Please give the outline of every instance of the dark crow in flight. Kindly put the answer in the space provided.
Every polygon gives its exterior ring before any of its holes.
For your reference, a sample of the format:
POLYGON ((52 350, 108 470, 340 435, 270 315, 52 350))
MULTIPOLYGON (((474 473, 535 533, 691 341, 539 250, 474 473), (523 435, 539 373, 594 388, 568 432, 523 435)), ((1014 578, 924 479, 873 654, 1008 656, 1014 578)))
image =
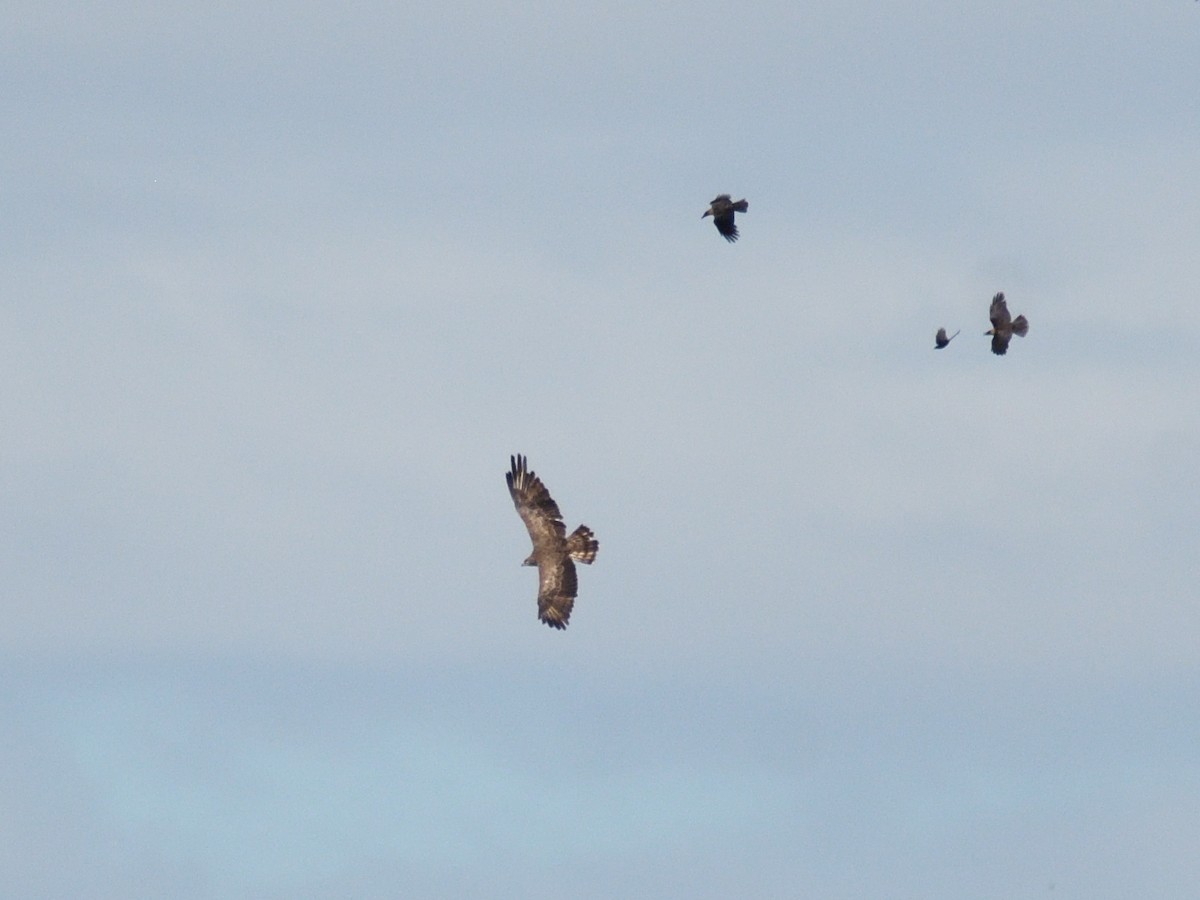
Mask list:
POLYGON ((942 349, 946 347, 950 341, 960 333, 960 331, 956 331, 954 335, 947 336, 945 328, 939 328, 935 337, 935 349, 942 349))
POLYGON ((744 199, 733 202, 730 195, 724 194, 716 197, 711 203, 709 209, 702 214, 702 218, 712 216, 714 220, 714 224, 721 235, 729 242, 734 242, 738 239, 739 233, 735 223, 735 212, 745 213, 748 209, 748 202, 744 199))

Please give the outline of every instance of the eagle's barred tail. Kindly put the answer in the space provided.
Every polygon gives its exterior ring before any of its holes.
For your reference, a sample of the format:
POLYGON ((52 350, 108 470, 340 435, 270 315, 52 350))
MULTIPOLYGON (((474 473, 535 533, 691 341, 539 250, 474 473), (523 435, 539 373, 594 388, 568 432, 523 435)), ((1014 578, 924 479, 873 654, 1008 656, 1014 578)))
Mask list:
POLYGON ((743 199, 732 204, 732 209, 737 212, 744 213, 748 211, 748 204, 747 200, 743 199))
POLYGON ((585 525, 581 525, 567 538, 567 552, 574 559, 585 564, 591 564, 596 557, 599 547, 599 543, 595 538, 591 530, 585 525))
POLYGON ((1024 315, 1019 315, 1012 323, 1012 329, 1015 334, 1022 337, 1026 335, 1028 331, 1028 321, 1024 315))

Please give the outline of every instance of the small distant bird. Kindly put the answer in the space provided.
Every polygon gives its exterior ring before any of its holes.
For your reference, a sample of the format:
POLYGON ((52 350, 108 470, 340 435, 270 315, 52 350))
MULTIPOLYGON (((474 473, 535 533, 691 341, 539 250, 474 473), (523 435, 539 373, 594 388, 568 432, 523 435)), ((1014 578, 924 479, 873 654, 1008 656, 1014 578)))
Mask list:
POLYGON ((565 528, 559 508, 539 478, 527 468, 525 456, 510 457, 510 472, 505 474, 510 494, 531 538, 533 550, 521 565, 539 567, 539 588, 538 597, 539 619, 552 628, 566 629, 577 593, 577 576, 573 560, 591 565, 597 554, 600 545, 587 525, 581 525, 568 537, 565 533, 565 528))
POLYGON ((735 202, 731 201, 731 195, 725 194, 716 197, 710 204, 710 208, 702 214, 702 218, 712 216, 714 220, 714 225, 722 236, 729 242, 734 242, 739 238, 739 233, 735 223, 735 212, 745 213, 748 209, 748 202, 744 199, 735 202))
POLYGON ((1000 292, 995 295, 991 303, 989 315, 993 328, 984 333, 992 336, 991 351, 997 355, 1005 355, 1007 351, 1012 335, 1025 336, 1028 330, 1028 322, 1024 315, 1018 316, 1015 320, 1011 318, 1005 299, 1004 293, 1000 292))
POLYGON ((939 328, 935 337, 935 349, 942 349, 946 347, 952 339, 959 334, 961 329, 955 332, 955 334, 948 337, 945 328, 939 328))

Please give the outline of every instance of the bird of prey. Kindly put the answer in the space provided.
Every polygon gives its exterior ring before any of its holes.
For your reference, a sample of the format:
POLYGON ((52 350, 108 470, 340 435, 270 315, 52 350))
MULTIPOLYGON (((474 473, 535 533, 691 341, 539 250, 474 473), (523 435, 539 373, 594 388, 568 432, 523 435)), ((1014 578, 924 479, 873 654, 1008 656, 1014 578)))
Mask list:
POLYGON ((702 218, 712 216, 714 220, 714 225, 722 236, 729 242, 734 242, 738 239, 739 233, 735 223, 735 212, 745 213, 748 209, 748 202, 744 199, 733 203, 729 194, 723 194, 716 197, 710 204, 710 208, 702 214, 702 218))
POLYGON ((960 330, 955 332, 955 334, 948 337, 945 328, 939 328, 935 337, 935 349, 942 349, 946 347, 950 341, 960 333, 960 330))
POLYGON ((993 328, 984 333, 992 336, 991 351, 998 356, 1006 354, 1012 335, 1025 336, 1028 330, 1028 321, 1024 315, 1018 316, 1015 320, 1011 318, 1003 292, 995 294, 991 303, 989 315, 993 328))
POLYGON ((510 470, 505 476, 515 506, 527 529, 532 542, 532 551, 522 564, 526 566, 537 566, 539 573, 538 607, 540 620, 553 628, 566 629, 577 593, 577 575, 573 560, 591 565, 597 554, 600 545, 587 525, 581 525, 568 536, 558 507, 539 478, 527 468, 525 456, 510 457, 510 470))

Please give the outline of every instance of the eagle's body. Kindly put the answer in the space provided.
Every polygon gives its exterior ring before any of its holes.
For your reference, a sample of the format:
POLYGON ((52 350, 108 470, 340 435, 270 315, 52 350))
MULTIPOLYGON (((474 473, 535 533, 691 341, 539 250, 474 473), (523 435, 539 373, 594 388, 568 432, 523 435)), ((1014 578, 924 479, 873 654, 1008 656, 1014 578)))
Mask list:
POLYGON ((1014 320, 1009 313, 1003 292, 995 294, 991 303, 989 315, 993 328, 984 333, 992 336, 991 351, 997 355, 1005 355, 1013 334, 1024 337, 1028 330, 1028 322, 1024 315, 1020 315, 1014 320))
POLYGON ((946 347, 950 341, 960 333, 960 331, 956 331, 954 335, 947 336, 946 328, 939 328, 935 337, 935 349, 942 349, 946 347))
POLYGON ((526 467, 525 456, 510 457, 511 468, 506 478, 514 504, 529 533, 534 548, 522 565, 537 566, 539 573, 538 607, 540 620, 554 628, 565 630, 577 595, 577 576, 573 559, 589 565, 595 560, 599 545, 588 526, 581 525, 568 537, 558 506, 538 477, 526 467))
POLYGON ((731 200, 731 195, 725 194, 716 197, 710 204, 710 208, 702 214, 702 218, 712 216, 714 220, 714 224, 721 235, 729 242, 734 242, 738 239, 739 233, 735 223, 735 212, 745 213, 748 209, 748 202, 744 199, 735 202, 731 200))

